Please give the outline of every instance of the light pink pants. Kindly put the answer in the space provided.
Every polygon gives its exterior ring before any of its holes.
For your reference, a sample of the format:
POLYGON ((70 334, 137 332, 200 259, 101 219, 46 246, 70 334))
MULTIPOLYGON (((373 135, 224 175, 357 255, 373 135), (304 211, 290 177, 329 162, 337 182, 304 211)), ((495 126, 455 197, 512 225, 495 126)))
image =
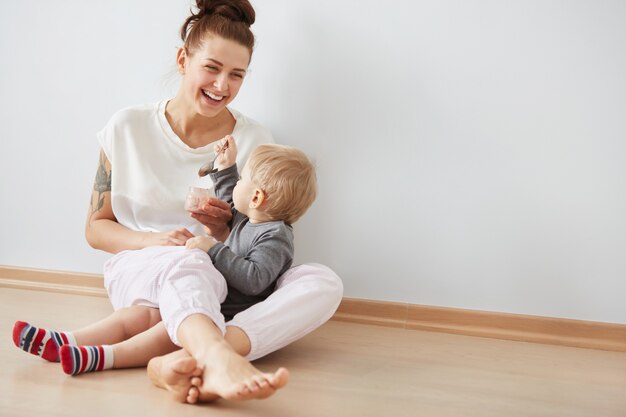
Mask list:
POLYGON ((226 323, 219 307, 227 295, 227 287, 224 278, 214 267, 209 256, 201 250, 188 250, 183 247, 157 246, 140 250, 120 252, 106 262, 104 268, 104 281, 111 302, 115 310, 136 305, 146 306, 160 309, 161 316, 170 337, 175 344, 180 345, 176 336, 180 323, 191 314, 201 313, 209 317, 224 334, 227 326, 237 326, 247 334, 251 343, 251 350, 247 357, 250 361, 257 359, 288 345, 316 329, 331 318, 340 303, 343 293, 343 286, 339 277, 331 269, 319 264, 305 264, 293 267, 278 279, 275 291, 265 300, 236 315, 232 320, 226 323))

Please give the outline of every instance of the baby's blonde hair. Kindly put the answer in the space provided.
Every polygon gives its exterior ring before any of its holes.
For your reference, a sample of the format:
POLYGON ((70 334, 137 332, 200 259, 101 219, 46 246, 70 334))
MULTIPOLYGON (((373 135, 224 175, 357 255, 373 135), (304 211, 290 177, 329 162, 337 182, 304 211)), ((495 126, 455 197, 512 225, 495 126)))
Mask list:
POLYGON ((315 167, 305 153, 297 149, 288 146, 273 144, 265 144, 257 147, 252 153, 247 162, 248 167, 252 182, 266 194, 266 198, 260 209, 273 220, 282 220, 288 224, 293 224, 302 216, 315 200, 317 189, 315 167))

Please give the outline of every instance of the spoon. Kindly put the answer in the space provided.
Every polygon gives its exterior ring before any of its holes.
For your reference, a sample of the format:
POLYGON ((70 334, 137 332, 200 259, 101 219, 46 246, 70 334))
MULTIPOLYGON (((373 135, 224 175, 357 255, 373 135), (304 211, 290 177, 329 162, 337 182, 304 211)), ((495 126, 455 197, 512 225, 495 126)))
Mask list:
POLYGON ((203 177, 209 174, 210 173, 215 172, 214 164, 218 156, 225 151, 228 147, 228 142, 226 141, 222 146, 216 153, 214 158, 207 163, 201 166, 201 167, 198 172, 198 177, 203 177))

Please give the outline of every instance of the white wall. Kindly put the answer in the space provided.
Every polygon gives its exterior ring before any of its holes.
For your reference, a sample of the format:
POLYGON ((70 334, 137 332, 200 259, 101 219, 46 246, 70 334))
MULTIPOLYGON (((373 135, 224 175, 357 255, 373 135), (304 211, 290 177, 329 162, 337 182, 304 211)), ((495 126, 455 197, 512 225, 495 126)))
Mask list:
MULTIPOLYGON (((279 141, 301 147, 317 159, 321 193, 313 208, 296 227, 298 261, 317 261, 333 267, 345 281, 346 296, 475 309, 626 323, 626 117, 626 4, 622 1, 519 1, 439 0, 425 1, 317 0, 257 0, 257 45, 250 75, 234 106, 267 125, 279 141)), ((2 2, 0 6, 0 121, 3 131, 0 147, 1 241, 0 264, 99 273, 106 255, 90 249, 83 239, 83 227, 99 151, 95 135, 117 108, 171 96, 178 85, 172 71, 179 27, 189 7, 187 1, 153 0, 90 2, 69 0, 52 2, 2 2)))

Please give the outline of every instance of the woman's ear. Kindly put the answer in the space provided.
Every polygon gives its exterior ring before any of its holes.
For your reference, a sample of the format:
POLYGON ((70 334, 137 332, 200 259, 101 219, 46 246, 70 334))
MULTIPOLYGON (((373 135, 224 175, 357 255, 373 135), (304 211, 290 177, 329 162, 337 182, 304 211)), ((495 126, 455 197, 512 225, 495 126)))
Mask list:
POLYGON ((265 192, 260 189, 256 188, 254 192, 250 201, 249 208, 256 209, 257 209, 262 205, 266 198, 266 196, 265 192))
POLYGON ((184 47, 182 47, 178 49, 176 60, 176 63, 178 71, 181 75, 184 75, 188 58, 186 50, 184 47))

